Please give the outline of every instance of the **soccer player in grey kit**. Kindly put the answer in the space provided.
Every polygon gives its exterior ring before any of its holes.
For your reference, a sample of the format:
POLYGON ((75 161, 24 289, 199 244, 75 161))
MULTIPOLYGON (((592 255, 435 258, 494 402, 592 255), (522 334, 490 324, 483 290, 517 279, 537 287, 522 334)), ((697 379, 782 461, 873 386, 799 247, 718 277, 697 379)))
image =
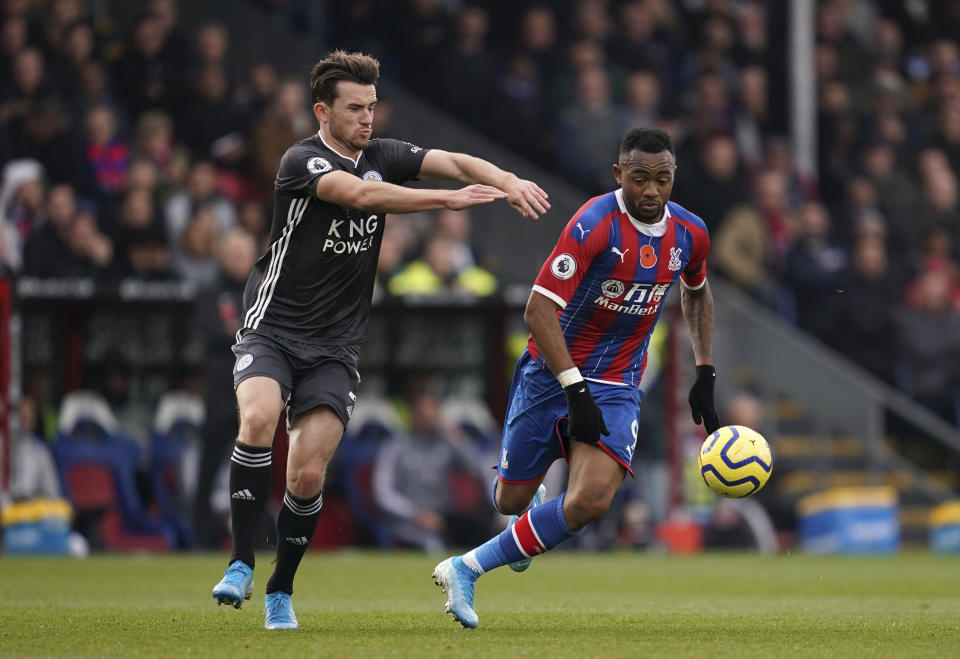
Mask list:
POLYGON ((379 62, 364 54, 334 51, 313 66, 310 79, 314 112, 321 126, 317 134, 292 146, 284 155, 275 182, 275 200, 270 245, 252 271, 244 293, 244 321, 235 345, 234 381, 241 425, 229 466, 233 547, 228 568, 212 593, 216 601, 238 607, 253 594, 253 533, 269 496, 272 442, 281 411, 286 407, 289 431, 286 489, 277 522, 276 566, 266 586, 266 629, 286 629, 298 627, 291 603, 294 575, 313 534, 321 509, 325 470, 349 421, 357 396, 359 347, 365 336, 385 215, 444 208, 460 209, 504 199, 524 217, 536 219, 550 208, 546 193, 535 184, 473 156, 430 149, 391 139, 371 139, 379 62), (414 189, 401 186, 416 177, 469 184, 458 189, 414 189))

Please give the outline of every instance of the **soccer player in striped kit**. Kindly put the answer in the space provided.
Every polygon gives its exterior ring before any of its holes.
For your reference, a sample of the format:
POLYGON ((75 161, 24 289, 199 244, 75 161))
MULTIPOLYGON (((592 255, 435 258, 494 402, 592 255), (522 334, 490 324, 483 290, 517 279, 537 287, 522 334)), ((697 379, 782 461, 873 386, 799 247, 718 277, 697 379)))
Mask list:
POLYGON ((233 546, 227 570, 211 592, 216 602, 240 607, 252 595, 254 570, 253 533, 269 496, 273 439, 279 416, 285 408, 289 433, 286 488, 277 521, 276 565, 265 589, 265 628, 290 629, 299 627, 291 604, 294 576, 319 520, 326 467, 338 445, 357 401, 359 348, 365 337, 386 214, 445 208, 457 210, 504 199, 524 217, 536 218, 550 208, 545 192, 537 186, 476 157, 417 146, 394 139, 371 139, 379 63, 365 54, 333 51, 313 67, 310 80, 319 133, 290 147, 284 155, 276 178, 274 211, 270 247, 255 264, 244 293, 244 323, 232 348, 236 357, 233 374, 241 425, 230 464, 231 513, 233 546), (457 189, 405 188, 402 183, 418 178, 453 181, 471 184, 457 189))
POLYGON ((625 133, 613 172, 620 189, 587 201, 569 222, 536 280, 523 316, 532 334, 527 349, 518 362, 510 391, 494 500, 501 513, 515 515, 504 532, 465 554, 446 559, 435 568, 433 576, 448 594, 447 609, 465 628, 480 624, 474 606, 475 581, 489 570, 508 564, 516 571, 525 570, 532 558, 553 548, 605 514, 618 487, 630 469, 638 433, 637 415, 642 393, 638 387, 646 361, 647 345, 670 287, 680 279, 682 309, 695 355, 697 377, 688 397, 694 420, 710 433, 720 427, 714 401, 713 332, 713 299, 705 276, 709 239, 703 220, 669 200, 676 170, 675 150, 668 133, 656 128, 635 128, 625 133), (563 457, 570 463, 567 492, 545 502, 542 481, 553 460, 563 457))

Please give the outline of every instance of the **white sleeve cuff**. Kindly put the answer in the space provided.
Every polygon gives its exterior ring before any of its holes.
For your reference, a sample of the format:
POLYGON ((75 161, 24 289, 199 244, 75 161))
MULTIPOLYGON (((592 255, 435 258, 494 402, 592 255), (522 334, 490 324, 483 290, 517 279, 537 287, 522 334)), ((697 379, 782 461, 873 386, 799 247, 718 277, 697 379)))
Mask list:
POLYGON ((532 290, 543 295, 558 304, 562 309, 566 307, 567 301, 563 300, 560 296, 539 285, 533 285, 532 290))
POLYGON ((699 290, 705 286, 707 280, 706 275, 703 280, 699 285, 695 286, 689 286, 681 275, 680 280, 684 287, 689 290, 699 290))

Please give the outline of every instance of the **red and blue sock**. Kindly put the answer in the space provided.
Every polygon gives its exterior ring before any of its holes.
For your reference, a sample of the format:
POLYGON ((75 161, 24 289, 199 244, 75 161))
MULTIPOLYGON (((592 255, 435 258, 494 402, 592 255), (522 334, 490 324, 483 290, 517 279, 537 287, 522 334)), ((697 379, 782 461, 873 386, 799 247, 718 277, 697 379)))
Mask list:
POLYGON ((563 512, 565 493, 524 512, 516 523, 482 545, 470 551, 462 557, 463 562, 475 572, 481 574, 490 570, 525 558, 537 556, 550 550, 575 534, 568 526, 563 512))

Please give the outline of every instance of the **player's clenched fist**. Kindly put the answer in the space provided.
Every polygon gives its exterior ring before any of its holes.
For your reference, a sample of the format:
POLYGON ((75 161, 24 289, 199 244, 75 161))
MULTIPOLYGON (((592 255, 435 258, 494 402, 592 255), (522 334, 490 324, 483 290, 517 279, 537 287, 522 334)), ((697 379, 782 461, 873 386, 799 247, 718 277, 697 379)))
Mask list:
POLYGON ((564 392, 567 398, 568 416, 568 433, 572 438, 584 443, 596 445, 600 439, 601 434, 606 436, 610 434, 605 424, 602 413, 592 396, 586 381, 582 380, 564 387, 564 392))

